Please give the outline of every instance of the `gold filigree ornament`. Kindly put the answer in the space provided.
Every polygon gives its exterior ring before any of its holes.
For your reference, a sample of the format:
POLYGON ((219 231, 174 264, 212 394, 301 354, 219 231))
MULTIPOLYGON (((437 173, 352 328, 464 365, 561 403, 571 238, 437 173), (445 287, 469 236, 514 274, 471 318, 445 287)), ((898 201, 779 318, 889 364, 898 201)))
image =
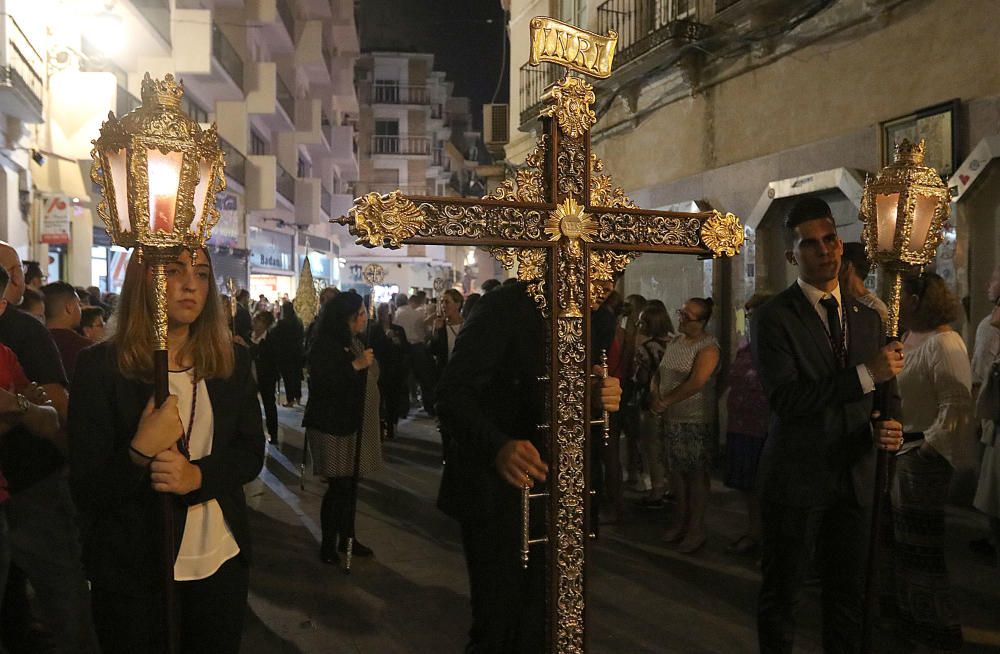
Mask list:
POLYGON ((401 247, 403 241, 414 236, 424 224, 424 215, 413 202, 403 196, 400 191, 394 191, 388 194, 369 193, 356 201, 354 207, 350 210, 348 223, 352 225, 350 232, 358 237, 357 244, 372 247, 384 246, 393 249, 401 247))
POLYGON ((581 138, 597 122, 596 113, 591 109, 591 105, 596 99, 592 86, 583 79, 567 75, 555 83, 546 93, 543 99, 545 105, 540 112, 542 116, 555 117, 562 133, 571 138, 581 138))
POLYGON ((740 251, 745 239, 744 229, 739 219, 732 213, 723 214, 714 210, 712 215, 704 223, 701 228, 701 239, 706 247, 712 252, 713 258, 724 256, 736 256, 740 251))
POLYGON ((545 232, 549 237, 549 241, 557 241, 564 237, 569 241, 572 251, 578 249, 578 240, 592 242, 597 230, 596 224, 592 218, 584 212, 584 208, 574 197, 569 197, 552 211, 549 218, 546 222, 545 232))

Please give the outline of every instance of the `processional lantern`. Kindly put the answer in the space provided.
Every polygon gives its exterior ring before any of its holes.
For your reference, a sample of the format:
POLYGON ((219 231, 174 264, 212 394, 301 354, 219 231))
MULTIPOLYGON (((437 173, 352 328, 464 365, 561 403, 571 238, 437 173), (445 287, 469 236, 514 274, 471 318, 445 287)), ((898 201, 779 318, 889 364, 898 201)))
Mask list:
POLYGON ((889 324, 886 331, 892 336, 899 334, 899 309, 903 274, 912 271, 918 271, 934 260, 937 248, 941 241, 943 225, 950 213, 950 195, 947 187, 936 170, 925 165, 925 142, 912 143, 905 139, 896 146, 893 163, 881 169, 874 180, 866 183, 859 216, 864 223, 864 238, 869 258, 876 264, 882 266, 892 275, 889 299, 889 324))
MULTIPOLYGON (((882 168, 874 179, 866 181, 859 217, 864 223, 863 235, 869 259, 889 272, 888 323, 885 328, 890 341, 900 337, 900 306, 904 274, 918 273, 935 258, 942 236, 943 225, 950 212, 950 193, 937 171, 925 165, 925 141, 913 143, 905 139, 895 147, 894 163, 882 168)), ((863 651, 870 651, 878 599, 876 583, 884 507, 888 505, 888 496, 892 474, 891 457, 887 451, 879 448, 876 463, 876 472, 865 584, 865 607, 862 626, 863 651)), ((878 394, 876 408, 884 418, 899 418, 890 415, 884 403, 885 397, 878 394)))
MULTIPOLYGON (((194 261, 204 246, 220 216, 215 204, 217 194, 225 189, 224 162, 215 125, 205 130, 181 109, 183 87, 168 73, 163 80, 154 80, 147 72, 141 84, 141 106, 121 117, 110 113, 93 142, 91 180, 102 189, 97 211, 114 245, 135 250, 135 256, 148 261, 153 272, 155 342, 153 379, 155 405, 161 406, 169 394, 167 341, 166 266, 187 249, 194 261)), ((167 494, 162 495, 162 575, 169 653, 179 652, 177 623, 173 589, 174 545, 173 514, 174 500, 167 494)))

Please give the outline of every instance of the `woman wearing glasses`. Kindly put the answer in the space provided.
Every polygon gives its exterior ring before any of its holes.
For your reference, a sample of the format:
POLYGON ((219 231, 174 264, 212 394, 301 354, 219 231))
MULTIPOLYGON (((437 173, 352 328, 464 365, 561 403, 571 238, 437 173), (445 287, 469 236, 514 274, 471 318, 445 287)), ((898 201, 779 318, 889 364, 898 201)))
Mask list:
POLYGON ((677 500, 677 508, 670 526, 663 538, 669 543, 679 543, 678 550, 682 553, 694 553, 706 543, 704 519, 709 493, 709 469, 715 452, 716 440, 714 429, 715 380, 719 370, 720 348, 716 339, 705 331, 712 314, 713 304, 712 298, 691 298, 678 311, 679 335, 667 344, 651 388, 651 410, 664 416, 667 452, 671 473, 671 489, 677 500))

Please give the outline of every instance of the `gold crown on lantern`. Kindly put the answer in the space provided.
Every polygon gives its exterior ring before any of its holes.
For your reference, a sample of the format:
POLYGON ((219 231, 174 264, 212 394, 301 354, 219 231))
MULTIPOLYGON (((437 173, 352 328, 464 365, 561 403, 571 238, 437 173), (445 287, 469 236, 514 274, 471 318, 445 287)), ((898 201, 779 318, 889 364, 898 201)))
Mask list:
POLYGON ((902 163, 923 164, 925 159, 926 150, 925 139, 920 139, 917 143, 912 142, 908 139, 904 138, 900 143, 896 144, 894 161, 897 163, 902 163))
POLYGON ((176 81, 173 75, 168 73, 162 80, 152 78, 147 71, 141 83, 141 97, 143 105, 157 104, 163 106, 179 108, 184 92, 183 83, 176 81))

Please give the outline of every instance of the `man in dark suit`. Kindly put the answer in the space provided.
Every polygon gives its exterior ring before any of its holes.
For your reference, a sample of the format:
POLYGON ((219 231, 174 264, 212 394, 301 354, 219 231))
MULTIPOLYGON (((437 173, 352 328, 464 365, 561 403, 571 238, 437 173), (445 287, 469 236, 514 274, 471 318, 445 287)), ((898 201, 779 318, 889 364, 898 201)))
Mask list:
POLYGON ((763 553, 763 580, 759 599, 758 628, 761 653, 792 652, 795 627, 794 615, 802 582, 810 561, 814 559, 822 584, 823 644, 825 652, 855 652, 859 651, 867 538, 875 467, 875 445, 894 452, 902 445, 902 426, 895 420, 875 421, 874 398, 877 391, 884 394, 889 415, 898 416, 899 401, 894 379, 904 366, 901 343, 883 345, 881 321, 877 313, 840 291, 838 276, 843 248, 828 204, 817 198, 806 198, 794 204, 785 221, 788 260, 800 270, 798 280, 758 310, 750 327, 754 359, 768 396, 771 415, 769 433, 760 462, 757 487, 762 501, 763 553))
MULTIPOLYGON (((469 577, 473 622, 466 654, 533 654, 545 651, 544 552, 533 552, 527 570, 522 569, 519 550, 521 488, 545 481, 549 469, 540 452, 546 452, 547 432, 539 432, 537 425, 545 422, 544 387, 537 378, 546 374, 544 347, 545 323, 523 284, 505 285, 482 296, 460 332, 435 394, 446 450, 438 507, 460 522, 469 577)), ((599 391, 601 407, 617 412, 621 391, 618 379, 606 378, 599 391)), ((538 520, 531 532, 538 533, 544 528, 538 520)), ((540 517, 542 510, 532 511, 532 518, 540 517)))

